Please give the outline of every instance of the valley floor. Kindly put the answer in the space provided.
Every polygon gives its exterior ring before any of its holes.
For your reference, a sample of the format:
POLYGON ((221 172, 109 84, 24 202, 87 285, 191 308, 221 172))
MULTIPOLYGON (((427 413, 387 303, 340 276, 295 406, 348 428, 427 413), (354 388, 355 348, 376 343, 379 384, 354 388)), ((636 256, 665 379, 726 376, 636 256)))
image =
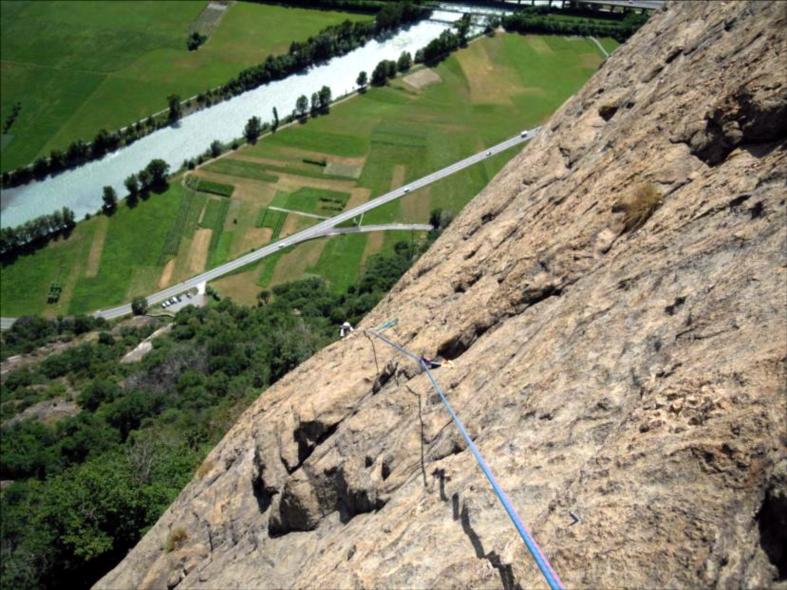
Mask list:
MULTIPOLYGON (((165 194, 154 195, 131 210, 123 204, 112 217, 98 216, 79 224, 71 236, 2 268, 2 316, 42 313, 49 316, 87 312, 125 302, 180 281, 307 226, 427 174, 545 120, 592 75, 603 59, 600 50, 590 39, 504 34, 475 41, 433 69, 420 69, 332 108, 331 113, 290 127, 199 168, 187 182, 178 176, 165 194), (49 305, 46 299, 52 284, 63 288, 58 302, 49 305)), ((308 242, 215 282, 216 290, 242 303, 254 303, 259 290, 310 275, 323 276, 338 293, 354 282, 371 254, 389 251, 398 240, 418 238, 410 232, 388 232, 335 237, 308 242)), ((433 209, 458 212, 515 153, 507 152, 367 214, 362 223, 426 223, 433 209)))

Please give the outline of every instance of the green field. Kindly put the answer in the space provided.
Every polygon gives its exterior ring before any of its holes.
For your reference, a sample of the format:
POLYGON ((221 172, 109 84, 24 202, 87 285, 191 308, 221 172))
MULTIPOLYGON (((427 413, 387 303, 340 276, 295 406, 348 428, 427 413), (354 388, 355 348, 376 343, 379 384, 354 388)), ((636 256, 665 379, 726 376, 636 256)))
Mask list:
POLYGON ((609 38, 600 38, 599 41, 606 51, 611 55, 613 51, 617 48, 619 44, 613 39, 609 38))
MULTIPOLYGON (((429 71, 394 80, 389 87, 373 89, 361 96, 334 106, 330 114, 279 131, 193 172, 202 180, 235 186, 231 198, 213 197, 182 187, 178 178, 166 194, 152 196, 132 210, 122 205, 112 218, 95 218, 78 225, 71 238, 57 242, 2 269, 0 312, 4 315, 43 312, 48 314, 84 312, 128 301, 133 294, 153 292, 316 222, 314 218, 270 210, 270 206, 326 216, 357 205, 545 121, 589 77, 603 60, 597 46, 587 39, 541 36, 501 35, 478 40, 429 71), (45 303, 51 283, 65 285, 57 305, 45 303), (91 253, 103 249, 96 275, 87 277, 91 253), (431 84, 424 86, 416 83, 423 73, 431 75, 431 84), (326 160, 326 167, 305 163, 304 159, 326 160)), ((396 231, 352 235, 306 242, 214 282, 220 293, 251 304, 260 289, 305 276, 322 275, 337 291, 352 283, 371 254, 391 249, 398 239, 419 239, 417 233, 396 231)), ((459 212, 518 151, 517 147, 364 215, 363 223, 426 223, 433 208, 459 212)))
MULTIPOLYGON (((366 188, 373 197, 427 174, 545 120, 593 73, 603 59, 599 50, 589 39, 540 36, 501 35, 493 39, 481 39, 435 68, 440 81, 417 90, 406 79, 398 79, 389 87, 372 90, 360 99, 334 107, 330 116, 315 119, 277 134, 238 152, 242 158, 259 158, 261 169, 299 175, 305 184, 318 177, 335 179, 330 163, 320 175, 314 166, 304 171, 303 157, 359 162, 362 169, 355 186, 366 188)), ((317 261, 304 266, 298 262, 313 245, 300 245, 275 260, 263 261, 247 272, 249 281, 255 280, 260 288, 307 275, 321 275, 338 290, 354 281, 366 256, 390 247, 403 235, 392 231, 381 236, 363 235, 344 236, 325 241, 317 261)), ((456 212, 483 188, 516 152, 512 150, 366 214, 363 220, 366 224, 400 222, 425 223, 435 207, 456 212)), ((217 282, 217 287, 236 297, 237 277, 227 283, 217 282)), ((607 48, 617 45, 613 40, 601 39, 607 48)))
POLYGON ((276 176, 267 172, 265 167, 255 163, 224 158, 207 164, 203 169, 207 171, 225 175, 264 181, 269 182, 274 182, 278 179, 276 176))
POLYGON ((277 191, 271 205, 282 208, 330 217, 335 215, 343 210, 350 197, 348 193, 310 187, 303 187, 293 192, 277 191))
POLYGON ((257 227, 272 229, 271 240, 275 240, 279 237, 283 224, 287 217, 287 214, 279 211, 268 209, 263 211, 257 227))
POLYGON ((360 15, 238 2, 229 7, 202 47, 190 53, 185 46, 189 30, 201 23, 207 0, 181 0, 177 2, 114 1, 3 1, 0 22, 0 117, 4 122, 16 102, 21 102, 21 111, 8 136, 3 136, 1 158, 3 171, 25 164, 55 148, 62 149, 76 139, 91 140, 101 128, 117 129, 166 107, 166 96, 175 93, 185 99, 228 80, 244 68, 262 62, 267 55, 286 53, 292 40, 304 40, 324 28, 348 18, 354 20, 370 18, 360 15))
POLYGON ((225 184, 207 180, 193 176, 189 176, 186 180, 186 184, 188 187, 200 192, 204 192, 226 197, 231 197, 234 190, 234 186, 230 184, 225 184))

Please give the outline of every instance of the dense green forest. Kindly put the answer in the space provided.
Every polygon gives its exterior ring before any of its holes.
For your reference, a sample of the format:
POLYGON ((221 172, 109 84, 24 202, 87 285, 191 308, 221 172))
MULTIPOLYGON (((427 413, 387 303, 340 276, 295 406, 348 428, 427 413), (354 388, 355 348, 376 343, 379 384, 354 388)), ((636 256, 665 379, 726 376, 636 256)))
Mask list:
MULTIPOLYGON (((88 587, 115 565, 152 525, 190 479, 198 465, 246 407, 270 385, 338 336, 338 325, 345 320, 359 322, 438 235, 438 229, 421 243, 397 243, 392 254, 371 257, 359 281, 338 296, 320 279, 308 279, 260 292, 258 307, 243 307, 225 299, 202 308, 189 307, 177 313, 170 332, 153 340, 154 348, 140 363, 120 364, 119 359, 152 331, 153 326, 116 328, 84 319, 55 321, 25 320, 2 337, 4 346, 27 351, 60 333, 79 338, 70 348, 49 355, 37 364, 15 370, 3 378, 0 401, 4 422, 34 401, 73 392, 82 411, 50 425, 31 419, 4 426, 0 451, 0 479, 7 481, 0 494, 2 513, 2 552, 0 585, 4 588, 61 588, 88 587), (88 339, 86 328, 102 329, 98 336, 88 339)), ((450 217, 435 210, 431 220, 442 228, 450 217)))

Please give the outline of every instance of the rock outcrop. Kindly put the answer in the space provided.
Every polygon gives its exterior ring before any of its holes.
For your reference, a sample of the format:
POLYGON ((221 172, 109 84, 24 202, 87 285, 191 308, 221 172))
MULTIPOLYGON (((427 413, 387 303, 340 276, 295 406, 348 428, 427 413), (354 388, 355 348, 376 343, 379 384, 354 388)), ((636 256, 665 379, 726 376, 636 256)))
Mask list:
MULTIPOLYGON (((785 365, 787 361, 787 153, 784 146, 787 117, 787 10, 778 2, 673 3, 658 13, 545 125, 542 133, 473 201, 364 322, 363 329, 398 317, 390 336, 417 353, 455 360, 435 373, 483 454, 568 588, 768 587, 786 579, 785 530, 787 482, 785 365)), ((179 497, 124 561, 97 584, 98 588, 202 588, 541 587, 544 582, 426 379, 410 361, 359 331, 328 347, 263 393, 212 452, 179 497)))

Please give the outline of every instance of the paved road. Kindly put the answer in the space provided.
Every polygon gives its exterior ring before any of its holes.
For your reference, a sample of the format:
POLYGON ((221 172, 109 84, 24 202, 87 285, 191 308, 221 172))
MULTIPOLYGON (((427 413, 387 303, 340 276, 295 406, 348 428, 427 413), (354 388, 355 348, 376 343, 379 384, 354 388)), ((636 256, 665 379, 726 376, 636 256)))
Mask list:
POLYGON ((329 218, 328 217, 310 213, 294 210, 273 206, 268 206, 269 211, 270 210, 293 214, 311 218, 324 220, 329 218))
MULTIPOLYGON (((429 185, 497 154, 528 141, 537 135, 541 128, 537 127, 519 134, 483 151, 448 166, 360 205, 289 236, 168 288, 147 296, 148 305, 154 305, 204 282, 209 282, 293 245, 312 239, 340 233, 351 233, 364 230, 357 228, 337 228, 337 226, 359 215, 402 197, 411 192, 429 185)), ((130 303, 95 312, 94 316, 113 319, 132 313, 130 303)), ((16 318, 0 318, 0 328, 8 330, 16 318)), ((413 226, 407 225, 400 229, 409 229, 413 226)), ((385 225, 385 229, 391 229, 391 225, 385 225)))
POLYGON ((365 233, 380 231, 410 230, 419 231, 430 231, 435 228, 429 224, 411 224, 396 223, 392 224, 369 225, 334 228, 326 231, 321 237, 346 234, 365 233))
POLYGON ((588 37, 592 42, 596 44, 605 57, 609 59, 610 55, 596 38, 592 36, 588 37))

